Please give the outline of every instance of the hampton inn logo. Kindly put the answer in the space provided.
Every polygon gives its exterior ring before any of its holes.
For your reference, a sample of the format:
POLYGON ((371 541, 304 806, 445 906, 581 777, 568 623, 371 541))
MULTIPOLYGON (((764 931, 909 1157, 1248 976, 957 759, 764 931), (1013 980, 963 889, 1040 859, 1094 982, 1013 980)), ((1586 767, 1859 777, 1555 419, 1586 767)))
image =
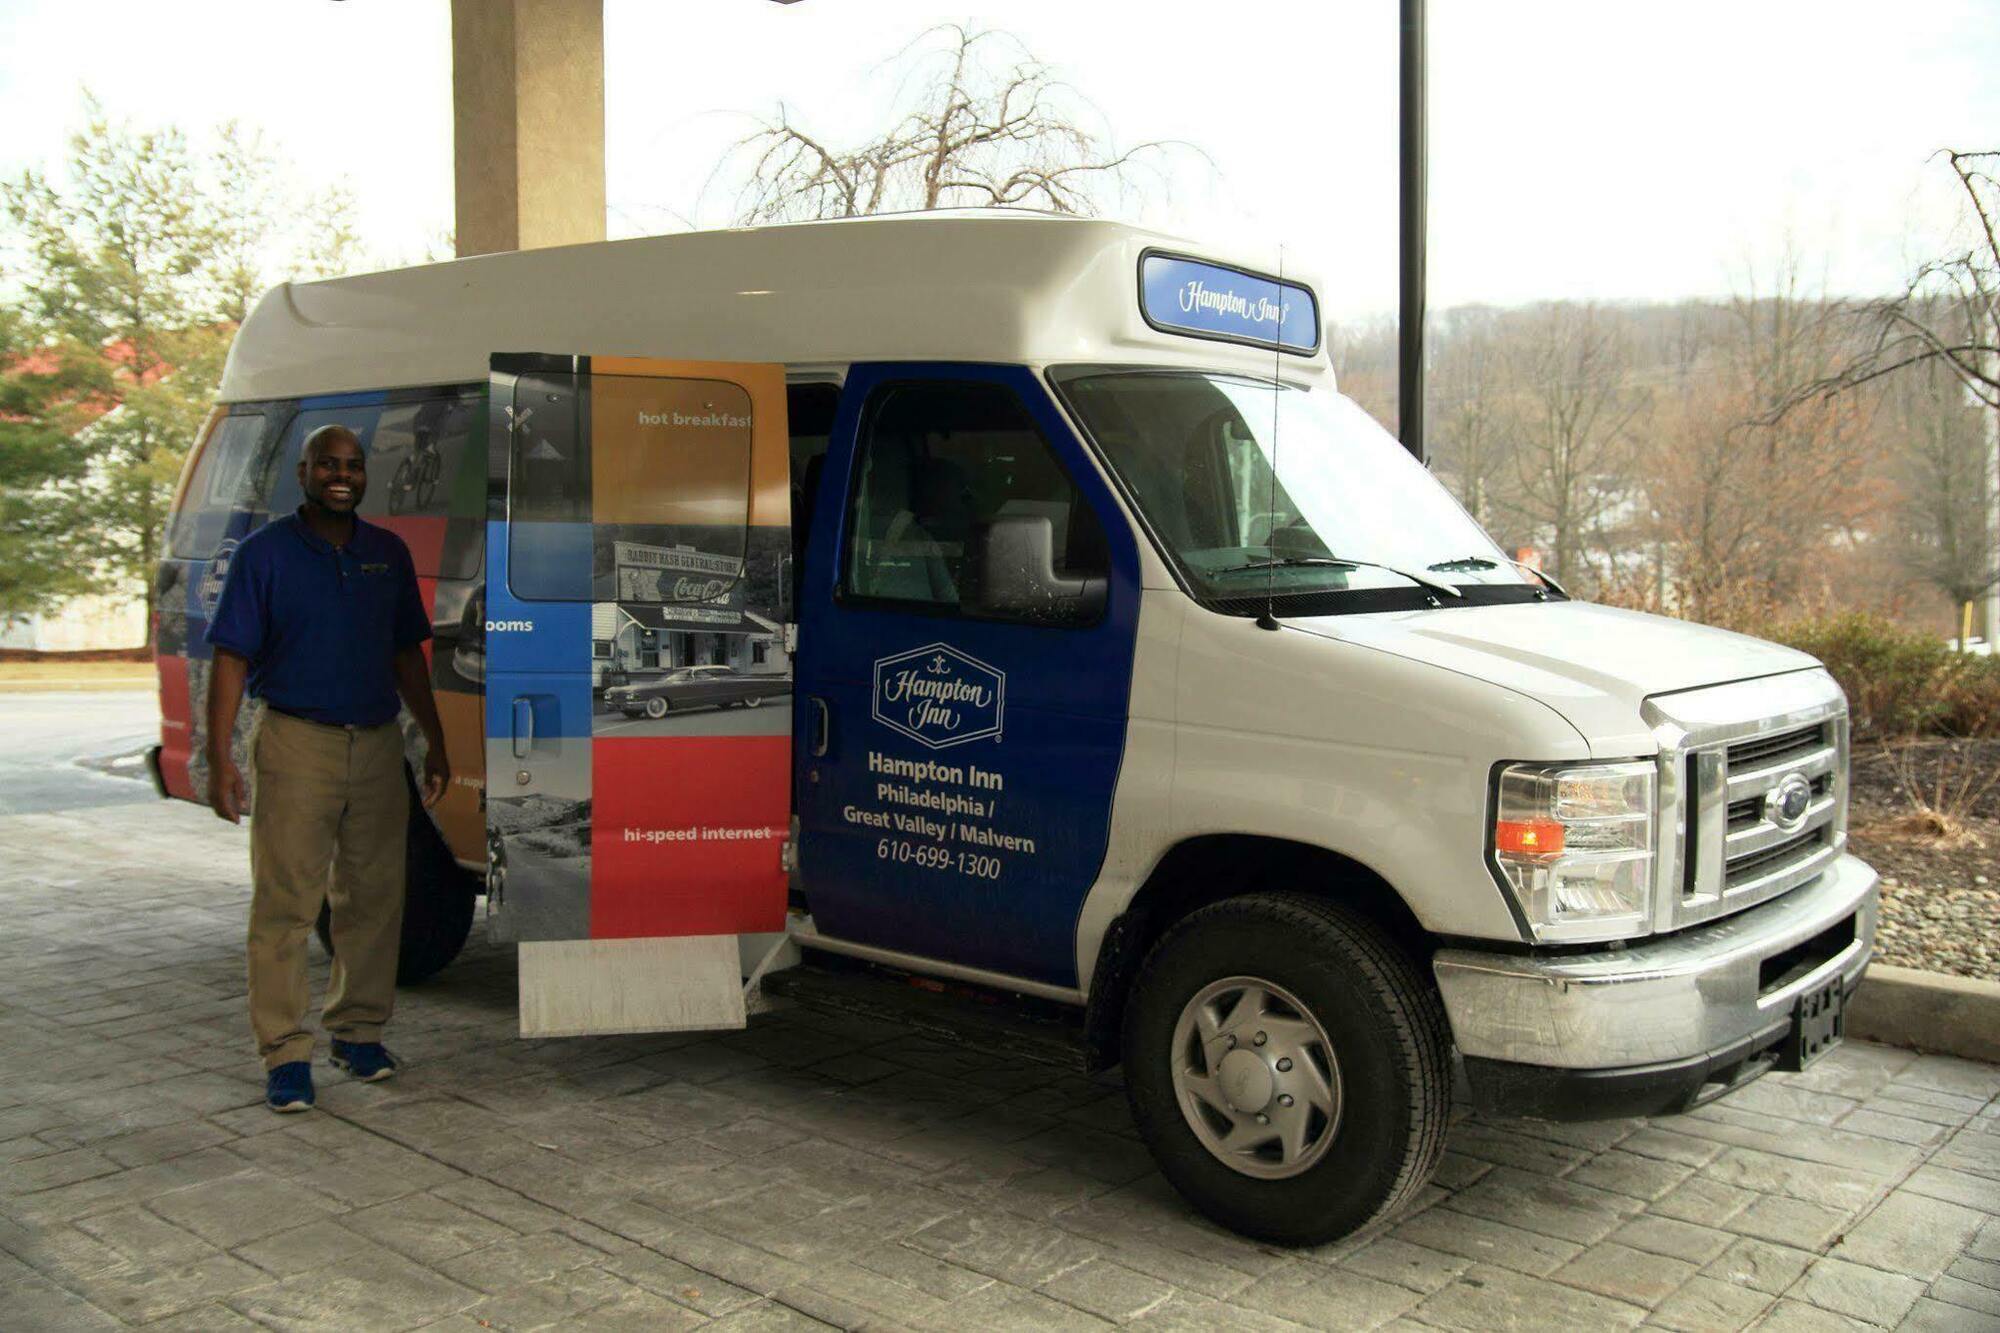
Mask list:
POLYGON ((195 592, 203 615, 210 620, 214 618, 233 557, 239 543, 236 539, 228 539, 220 544, 204 569, 195 592))
POLYGON ((878 659, 874 665, 873 717, 877 722, 928 747, 943 748, 985 738, 1001 740, 1004 708, 1005 673, 941 643, 878 659))

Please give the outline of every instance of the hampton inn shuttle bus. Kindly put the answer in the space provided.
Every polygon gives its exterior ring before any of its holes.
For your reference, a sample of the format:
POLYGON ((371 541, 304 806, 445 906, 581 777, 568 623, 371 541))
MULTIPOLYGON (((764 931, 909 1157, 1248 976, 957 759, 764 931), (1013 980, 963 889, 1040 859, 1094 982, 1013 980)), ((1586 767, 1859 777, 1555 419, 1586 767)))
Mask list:
POLYGON ((1564 1119, 1680 1110, 1829 1049, 1873 947, 1877 876, 1846 852, 1848 710, 1834 679, 1802 653, 1716 629, 1586 604, 1514 561, 1334 381, 1313 277, 1267 257, 1094 220, 992 213, 898 217, 680 235, 500 255, 274 289, 237 336, 216 410, 182 477, 159 581, 160 785, 183 800, 204 792, 205 629, 237 541, 300 502, 292 462, 310 430, 337 421, 361 437, 372 475, 363 514, 409 543, 434 622, 431 667, 456 776, 446 799, 412 818, 403 976, 427 976, 458 952, 482 892, 493 936, 518 943, 522 1033, 558 1035, 742 1026, 768 976, 817 957, 1070 1007, 1088 1060, 1122 1066, 1136 1124, 1170 1180, 1209 1216, 1250 1235, 1299 1244, 1347 1234, 1412 1197, 1440 1158, 1456 1071, 1480 1108, 1564 1119))

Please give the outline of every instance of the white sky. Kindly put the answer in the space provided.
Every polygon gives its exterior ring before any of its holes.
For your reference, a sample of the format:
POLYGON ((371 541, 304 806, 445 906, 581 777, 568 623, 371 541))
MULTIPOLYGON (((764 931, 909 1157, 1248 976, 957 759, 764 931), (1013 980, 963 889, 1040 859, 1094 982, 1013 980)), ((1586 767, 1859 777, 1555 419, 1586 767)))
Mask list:
MULTIPOLYGON (((1556 297, 1659 298, 1722 293, 1791 245, 1833 290, 1889 289, 1953 214, 1936 148, 2000 148, 2000 1, 1695 0, 1643 5, 1616 0, 1432 0, 1432 305, 1556 297)), ((884 100, 877 64, 926 25, 947 17, 1008 27, 1098 105, 1117 140, 1184 139, 1204 147, 1216 167, 1188 169, 1136 217, 1197 235, 1246 231, 1313 257, 1335 316, 1393 310, 1396 290, 1396 0, 1117 4, 1088 0, 1016 0, 959 11, 902 0, 606 0, 609 194, 613 235, 727 221, 728 197, 701 191, 720 150, 782 96, 801 119, 837 134, 879 124, 884 100)), ((386 257, 413 258, 451 223, 450 51, 447 0, 0 0, 0 171, 56 164, 89 86, 115 115, 199 131, 232 116, 261 127, 284 147, 306 180, 343 180, 357 198, 367 240, 386 257)))

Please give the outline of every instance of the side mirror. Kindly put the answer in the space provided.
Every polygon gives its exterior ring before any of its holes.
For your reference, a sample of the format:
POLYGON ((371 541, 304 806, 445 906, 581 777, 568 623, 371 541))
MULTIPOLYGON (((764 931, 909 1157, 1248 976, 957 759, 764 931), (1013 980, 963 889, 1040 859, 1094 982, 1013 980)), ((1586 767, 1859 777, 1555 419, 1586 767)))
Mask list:
POLYGON ((1075 623, 1096 618, 1106 602, 1107 578, 1100 576, 1071 578, 1059 576, 1054 570, 1053 525, 1046 515, 1013 515, 996 518, 986 530, 979 568, 979 610, 1050 623, 1075 623))

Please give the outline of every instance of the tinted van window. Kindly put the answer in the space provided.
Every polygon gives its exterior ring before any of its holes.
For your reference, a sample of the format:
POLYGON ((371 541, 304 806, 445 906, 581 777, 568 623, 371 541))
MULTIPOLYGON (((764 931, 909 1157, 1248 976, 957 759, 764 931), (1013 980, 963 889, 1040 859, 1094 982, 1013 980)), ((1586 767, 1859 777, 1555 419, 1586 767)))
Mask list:
POLYGON ((286 514, 297 508, 303 498, 297 470, 302 443, 313 431, 330 424, 344 425, 355 433, 368 460, 368 484, 371 499, 378 480, 371 440, 382 408, 378 403, 351 407, 317 408, 298 412, 291 418, 269 463, 265 492, 268 497, 268 510, 274 516, 286 514))
POLYGON ((410 403, 392 403, 380 409, 369 457, 369 488, 361 509, 362 515, 446 517, 461 512, 476 516, 484 494, 483 475, 471 508, 466 509, 455 503, 462 466, 473 431, 476 399, 441 396, 410 403))
POLYGON ((232 513, 256 508, 256 465, 265 433, 266 417, 240 414, 226 417, 218 422, 198 457, 189 485, 169 526, 167 553, 174 558, 201 560, 211 557, 225 534, 232 513))
POLYGON ((407 544, 418 576, 460 578, 476 575, 483 551, 484 457, 470 442, 486 427, 477 396, 453 394, 414 401, 314 409, 298 413, 289 423, 269 463, 269 512, 275 516, 292 511, 302 500, 296 468, 300 446, 310 433, 328 424, 344 424, 357 433, 367 458, 368 486, 359 511, 362 517, 396 532, 407 544), (478 466, 468 475, 465 464, 475 459, 478 466))
POLYGON ((888 385, 872 400, 863 429, 858 482, 853 496, 843 591, 853 597, 906 604, 908 609, 1055 625, 1075 625, 1095 619, 1109 559, 1102 527, 1018 398, 1003 386, 969 381, 888 385), (1042 563, 1048 597, 1026 604, 1002 584, 1017 565, 1042 563))
POLYGON ((532 373, 520 375, 508 391, 511 427, 508 577, 512 593, 526 599, 665 604, 706 604, 707 611, 734 619, 743 603, 751 483, 752 399, 741 385, 721 380, 607 374, 532 373))

